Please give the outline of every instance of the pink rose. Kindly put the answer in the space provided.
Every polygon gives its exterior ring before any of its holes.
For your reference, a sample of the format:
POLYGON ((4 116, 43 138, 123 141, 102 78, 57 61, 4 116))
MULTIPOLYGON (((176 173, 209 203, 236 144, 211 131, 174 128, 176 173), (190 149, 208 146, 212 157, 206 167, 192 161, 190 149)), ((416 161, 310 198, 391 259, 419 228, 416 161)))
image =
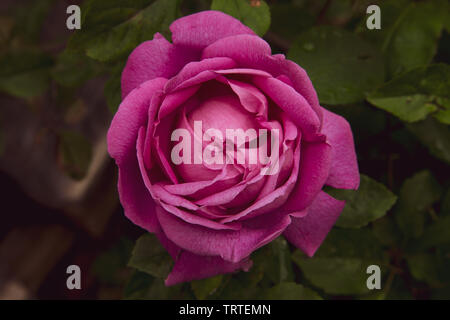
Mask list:
POLYGON ((173 44, 157 33, 153 40, 142 43, 131 53, 122 74, 122 102, 108 132, 108 151, 119 167, 118 191, 126 215, 132 222, 156 235, 176 262, 166 281, 167 285, 251 268, 250 254, 281 235, 311 257, 323 241, 344 207, 344 202, 333 198, 321 190, 326 185, 336 188, 357 189, 359 184, 359 176, 351 128, 345 119, 321 107, 311 81, 303 69, 280 54, 272 55, 270 45, 237 20, 221 12, 205 11, 178 19, 170 25, 173 44), (230 155, 228 151, 223 153, 224 159, 230 156, 232 162, 212 163, 201 157, 208 145, 217 146, 216 153, 225 143, 227 129, 255 130, 261 136, 261 128, 271 132, 265 147, 270 146, 269 153, 280 156, 267 162, 249 163, 250 143, 236 144, 230 155), (177 128, 192 135, 184 142, 191 147, 197 143, 197 148, 191 155, 186 148, 177 155, 188 161, 174 163, 175 146, 184 141, 173 134, 177 128), (202 136, 209 128, 223 134, 223 141, 202 136), (235 161, 240 147, 244 155, 245 163, 235 161), (202 123, 200 136, 194 132, 194 125, 202 123), (273 139, 275 130, 279 133, 278 139, 273 139), (273 170, 262 174, 271 165, 273 170))

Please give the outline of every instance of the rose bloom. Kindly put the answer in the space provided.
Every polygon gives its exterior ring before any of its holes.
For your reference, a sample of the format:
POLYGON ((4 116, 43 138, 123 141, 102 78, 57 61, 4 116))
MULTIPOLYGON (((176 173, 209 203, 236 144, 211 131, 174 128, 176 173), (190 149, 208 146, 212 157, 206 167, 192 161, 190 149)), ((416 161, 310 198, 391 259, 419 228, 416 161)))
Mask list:
MULTIPOLYGON (((312 257, 343 210, 344 202, 335 199, 321 190, 325 185, 342 189, 358 189, 359 175, 351 128, 345 119, 321 107, 317 95, 305 70, 280 54, 272 55, 270 46, 250 29, 234 18, 223 13, 214 11, 205 11, 178 19, 171 24, 172 44, 160 34, 155 34, 153 40, 142 43, 131 53, 122 74, 122 101, 108 132, 108 151, 119 167, 118 191, 125 214, 132 222, 157 236, 174 260, 174 267, 164 283, 170 285, 243 269, 247 271, 251 266, 250 254, 281 235, 312 257), (266 165, 242 163, 209 164, 205 162, 174 164, 170 157, 173 147, 180 141, 171 139, 173 130, 180 128, 193 132, 194 121, 202 121, 202 130, 215 129, 225 134, 226 129, 279 129, 279 170, 272 174, 260 174, 266 165)), ((202 141, 201 148, 211 143, 202 141)))

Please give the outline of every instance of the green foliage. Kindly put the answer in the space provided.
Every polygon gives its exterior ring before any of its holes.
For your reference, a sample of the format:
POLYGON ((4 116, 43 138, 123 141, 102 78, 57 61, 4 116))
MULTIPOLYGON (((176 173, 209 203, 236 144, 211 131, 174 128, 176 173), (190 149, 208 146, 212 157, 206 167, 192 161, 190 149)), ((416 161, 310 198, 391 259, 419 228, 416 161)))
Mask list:
POLYGON ((389 216, 386 216, 372 223, 372 230, 374 235, 380 243, 386 246, 394 246, 400 243, 402 239, 400 231, 393 218, 389 216))
POLYGON ((303 286, 294 282, 283 282, 269 289, 263 294, 262 299, 275 300, 322 300, 322 298, 315 292, 313 290, 303 286))
POLYGON ((83 50, 90 58, 101 61, 113 61, 127 56, 137 45, 146 40, 150 40, 157 31, 167 35, 170 23, 177 17, 179 0, 157 0, 152 3, 148 0, 141 0, 137 1, 127 0, 101 1, 103 0, 87 0, 82 7, 82 29, 76 32, 69 41, 68 47, 73 50, 83 50))
POLYGON ((133 274, 126 285, 123 294, 125 300, 155 300, 178 299, 192 299, 194 298, 187 289, 185 285, 177 285, 169 287, 165 286, 163 280, 158 278, 155 278, 144 272, 136 271, 133 274))
POLYGON ((125 64, 120 64, 114 68, 111 73, 110 77, 106 83, 104 89, 104 94, 110 111, 114 114, 117 110, 120 104, 121 100, 121 75, 124 65, 125 64))
POLYGON ((92 144, 85 136, 75 131, 68 130, 64 130, 59 133, 59 158, 61 162, 61 166, 73 179, 82 179, 86 174, 90 164, 92 156, 92 144))
POLYGON ((349 190, 337 190, 333 189, 328 191, 328 193, 338 199, 346 201, 346 205, 337 222, 336 225, 340 227, 357 228, 368 225, 368 223, 378 219, 387 213, 388 210, 393 206, 396 201, 397 197, 383 185, 365 175, 361 175, 360 185, 357 191, 349 190))
POLYGON ((258 257, 260 259, 255 259, 255 263, 266 263, 265 273, 270 279, 274 283, 279 283, 287 281, 293 281, 294 277, 291 261, 291 256, 289 248, 287 241, 284 238, 280 237, 269 244, 265 254, 258 257), (271 262, 263 261, 264 260, 268 260, 271 262))
POLYGON ((424 250, 429 249, 436 246, 450 244, 450 216, 445 216, 440 218, 425 229, 421 237, 412 242, 410 246, 414 250, 424 250))
POLYGON ((438 39, 440 35, 449 9, 448 2, 444 0, 440 1, 411 2, 401 11, 393 24, 387 26, 389 31, 383 43, 383 48, 386 54, 388 71, 390 75, 395 75, 422 65, 428 64, 432 59, 436 52, 438 39))
POLYGON ((426 67, 420 67, 399 76, 386 83, 368 97, 368 101, 374 105, 393 114, 402 120, 408 122, 414 122, 425 119, 427 115, 432 113, 440 121, 446 124, 450 124, 450 66, 445 64, 437 64, 426 67))
POLYGON ((169 273, 173 265, 172 259, 165 249, 154 235, 149 234, 145 234, 138 239, 134 248, 128 265, 141 271, 149 274, 157 278, 165 279, 169 273))
POLYGON ((450 163, 450 130, 449 126, 440 123, 432 118, 428 118, 422 121, 412 124, 407 124, 406 126, 417 138, 424 146, 428 148, 431 154, 445 162, 450 163))
POLYGON ((302 271, 306 279, 311 282, 314 286, 321 289, 327 293, 337 295, 358 295, 370 292, 366 285, 367 276, 366 269, 371 264, 382 265, 387 261, 380 246, 373 235, 364 229, 333 229, 328 235, 325 241, 315 254, 313 258, 306 257, 298 251, 295 252, 292 258, 302 271))
POLYGON ((221 11, 230 15, 240 20, 257 34, 261 36, 265 34, 270 25, 271 19, 269 7, 265 1, 261 0, 256 1, 244 0, 212 0, 211 9, 221 11))
POLYGON ((205 299, 209 296, 213 294, 214 294, 221 284, 223 279, 223 275, 219 275, 217 276, 200 280, 195 280, 191 282, 191 287, 193 291, 196 298, 200 300, 204 300, 205 299))
POLYGON ((407 262, 413 276, 415 278, 420 281, 423 281, 431 285, 439 285, 439 279, 438 274, 436 257, 432 254, 428 253, 418 253, 420 254, 411 255, 407 257, 407 262))
POLYGON ((23 4, 16 9, 14 14, 16 19, 22 23, 16 23, 13 32, 16 35, 23 38, 27 41, 32 42, 36 42, 40 34, 42 26, 49 13, 51 7, 55 2, 55 0, 42 0, 38 1, 34 1, 23 4))
POLYGON ((51 71, 51 76, 56 82, 62 86, 69 87, 75 87, 81 85, 94 76, 99 73, 99 66, 95 62, 88 58, 82 55, 75 52, 67 51, 63 51, 57 58, 54 66, 51 71))
POLYGON ((427 211, 431 208, 432 204, 439 200, 441 193, 441 188, 437 182, 429 171, 421 171, 405 181, 400 190, 398 205, 396 209, 396 219, 400 228, 405 235, 409 237, 419 237, 423 232, 426 219, 427 211))
POLYGON ((118 243, 113 246, 98 256, 94 263, 92 267, 93 272, 99 279, 102 283, 109 284, 115 284, 120 285, 124 280, 122 274, 123 269, 125 268, 128 262, 133 246, 133 242, 126 238, 121 238, 118 243))
POLYGON ((334 105, 358 102, 363 100, 369 92, 382 83, 384 79, 383 64, 377 49, 354 34, 342 29, 327 27, 316 27, 304 32, 298 37, 289 51, 288 58, 298 63, 306 70, 317 91, 321 103, 334 105))
POLYGON ((52 59, 48 56, 38 52, 30 51, 23 51, 19 52, 13 52, 0 57, 0 91, 22 98, 31 98, 41 94, 49 87, 49 76, 50 68, 53 63, 52 59))

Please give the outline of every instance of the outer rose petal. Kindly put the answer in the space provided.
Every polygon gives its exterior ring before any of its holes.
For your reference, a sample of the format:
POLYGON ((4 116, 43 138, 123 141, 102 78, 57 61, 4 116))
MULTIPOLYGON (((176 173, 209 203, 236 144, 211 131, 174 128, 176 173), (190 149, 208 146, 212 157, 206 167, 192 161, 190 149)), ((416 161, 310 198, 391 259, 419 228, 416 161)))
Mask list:
POLYGON ((108 132, 107 136, 108 150, 110 154, 115 160, 119 168, 119 175, 118 188, 120 200, 124 208, 125 214, 133 223, 151 232, 156 232, 159 228, 154 211, 155 204, 145 186, 140 173, 136 155, 136 141, 139 128, 147 122, 147 115, 150 102, 155 93, 162 89, 167 80, 162 78, 158 78, 146 82, 138 89, 134 91, 124 99, 115 115, 108 132))
POLYGON ((214 276, 218 274, 230 273, 241 269, 247 272, 252 265, 252 260, 246 259, 236 263, 226 261, 218 257, 210 257, 200 256, 183 250, 171 241, 161 232, 160 232, 155 235, 173 258, 175 262, 171 272, 165 281, 165 285, 169 286, 184 282, 206 278, 214 276))
POLYGON ((107 134, 108 153, 114 158, 119 167, 131 156, 136 157, 136 144, 139 128, 147 123, 150 102, 154 94, 162 89, 167 80, 162 78, 157 78, 146 82, 140 87, 125 98, 120 105, 113 119, 107 134))
POLYGON ((322 108, 323 112, 323 126, 322 131, 327 137, 327 141, 331 144, 332 148, 331 155, 332 161, 331 163, 330 174, 326 182, 326 184, 335 188, 346 189, 358 189, 360 179, 352 132, 349 123, 342 117, 322 108))
POLYGON ((291 220, 289 216, 274 213, 272 214, 267 214, 245 222, 240 230, 213 230, 201 226, 189 224, 162 209, 158 206, 156 211, 159 222, 164 232, 169 239, 182 248, 190 252, 203 256, 219 256, 224 259, 231 262, 238 262, 250 255, 255 250, 271 241, 280 235, 286 228, 290 224, 291 220))
POLYGON ((228 36, 240 34, 255 34, 251 29, 244 25, 238 20, 228 15, 218 11, 203 11, 198 13, 183 17, 175 21, 169 26, 172 33, 172 40, 174 44, 188 47, 200 50, 220 39, 228 36))
POLYGON ((307 210, 308 212, 306 216, 302 217, 291 217, 292 221, 291 225, 285 230, 284 235, 288 241, 305 252, 308 256, 312 257, 326 237, 338 218, 345 205, 345 201, 336 200, 325 192, 321 191, 307 210))
POLYGON ((177 259, 171 272, 165 281, 166 286, 170 286, 182 282, 197 280, 214 276, 220 274, 230 273, 242 269, 247 272, 252 265, 252 261, 247 258, 239 262, 231 262, 223 260, 219 257, 203 256, 196 255, 186 251, 182 251, 177 259))
POLYGON ((287 202, 283 205, 282 210, 284 212, 290 213, 302 211, 311 205, 322 188, 329 174, 329 171, 331 159, 331 147, 326 142, 321 142, 317 143, 304 143, 301 150, 300 169, 297 183, 294 189, 291 193, 287 202))
POLYGON ((120 167, 119 168, 118 190, 120 201, 124 209, 125 216, 135 224, 143 228, 152 233, 160 230, 159 224, 156 217, 155 204, 144 184, 138 168, 137 160, 133 161, 131 160, 127 164, 120 167))
POLYGON ((292 87, 298 92, 306 99, 317 114, 321 122, 323 117, 316 92, 309 77, 304 69, 292 61, 285 59, 284 55, 274 55, 272 57, 276 64, 278 72, 283 75, 286 75, 292 84, 292 87))
POLYGON ((170 78, 176 74, 185 64, 195 59, 197 56, 185 48, 181 48, 170 43, 161 34, 156 33, 153 40, 145 41, 135 48, 128 58, 126 65, 122 73, 121 81, 122 93, 122 98, 124 98, 135 88, 146 81, 157 77, 170 78))
POLYGON ((204 49, 202 53, 202 59, 218 57, 228 57, 232 59, 241 67, 247 67, 251 68, 258 67, 259 63, 266 57, 271 56, 271 49, 269 44, 261 38, 254 35, 242 34, 240 35, 230 36, 219 40, 213 43, 204 49))

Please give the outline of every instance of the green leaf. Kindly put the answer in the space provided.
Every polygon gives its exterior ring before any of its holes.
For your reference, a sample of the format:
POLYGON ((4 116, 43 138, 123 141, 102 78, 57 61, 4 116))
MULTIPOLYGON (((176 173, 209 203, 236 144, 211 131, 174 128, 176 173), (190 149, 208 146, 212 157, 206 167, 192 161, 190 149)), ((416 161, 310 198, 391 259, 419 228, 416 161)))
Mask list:
POLYGON ((83 14, 82 21, 82 29, 76 32, 69 41, 68 47, 74 50, 83 49, 87 55, 93 59, 101 61, 112 61, 126 56, 139 44, 146 40, 150 40, 157 31, 168 35, 168 28, 171 22, 177 17, 179 0, 157 0, 150 4, 148 0, 141 0, 137 1, 125 0, 104 1, 100 0, 89 0, 82 9, 83 14))
POLYGON ((92 158, 92 145, 88 139, 81 134, 74 131, 64 130, 59 133, 59 153, 62 169, 70 176, 75 179, 82 179, 86 174, 92 158))
POLYGON ((394 75, 410 70, 416 67, 430 63, 436 52, 439 37, 443 28, 448 10, 448 4, 446 0, 438 1, 411 2, 404 8, 392 26, 386 26, 389 30, 387 36, 384 40, 383 47, 387 59, 388 73, 394 75))
POLYGON ((215 299, 256 299, 261 298, 261 290, 269 288, 281 282, 294 282, 294 276, 290 252, 288 244, 284 238, 280 237, 260 249, 252 254, 253 266, 248 272, 239 272, 227 280, 223 280, 221 286, 217 290, 213 297, 215 299))
POLYGON ((325 291, 326 293, 338 295, 364 294, 369 292, 366 283, 368 276, 366 272, 368 266, 373 264, 379 265, 383 274, 383 269, 382 265, 386 262, 386 258, 382 251, 380 246, 375 237, 365 229, 333 229, 328 235, 325 241, 318 250, 313 258, 306 257, 297 250, 293 255, 293 261, 299 266, 307 280, 317 287, 325 291))
POLYGON ((437 64, 426 67, 420 67, 403 74, 393 79, 382 86, 368 97, 368 101, 377 107, 393 114, 402 120, 408 122, 414 122, 425 119, 428 114, 434 113, 434 116, 441 122, 449 124, 450 102, 450 66, 445 64, 437 64))
POLYGON ((212 0, 211 9, 221 11, 230 15, 238 19, 253 30, 257 34, 261 36, 264 35, 269 28, 271 19, 269 8, 265 1, 261 0, 256 1, 244 0, 212 0))
POLYGON ((97 74, 99 70, 99 67, 96 62, 85 56, 75 52, 65 50, 58 56, 54 67, 52 68, 51 73, 52 78, 59 84, 66 87, 74 87, 82 84, 97 74))
POLYGON ((434 104, 438 108, 438 112, 437 112, 433 114, 434 118, 438 120, 440 122, 447 125, 450 125, 450 99, 444 98, 439 98, 439 97, 435 99, 434 104))
POLYGON ((186 288, 185 284, 181 284, 173 286, 167 287, 162 279, 155 278, 144 272, 136 271, 131 277, 124 290, 124 299, 131 300, 157 300, 180 299, 186 300, 189 299, 194 299, 186 288))
POLYGON ((40 53, 32 52, 14 52, 0 57, 0 91, 22 98, 31 98, 43 93, 48 88, 49 82, 49 70, 53 62, 49 56, 40 53))
POLYGON ((117 111, 119 106, 121 102, 121 74, 124 66, 121 64, 114 68, 108 80, 105 85, 104 90, 104 95, 105 95, 108 107, 113 114, 117 111))
POLYGON ((388 246, 395 246, 399 244, 402 240, 401 236, 400 231, 394 220, 390 216, 386 216, 373 222, 372 226, 372 230, 374 235, 378 240, 381 244, 388 246))
POLYGON ((101 282, 109 284, 113 284, 120 285, 122 281, 120 273, 126 267, 133 247, 133 243, 129 239, 125 238, 121 238, 118 243, 113 246, 98 256, 94 262, 92 268, 94 273, 101 282))
POLYGON ((296 283, 292 282, 283 282, 265 291, 262 295, 262 299, 273 300, 322 300, 322 298, 314 291, 308 288, 296 283))
POLYGON ((337 226, 347 228, 359 228, 367 225, 368 223, 378 219, 386 214, 389 209, 393 206, 396 201, 397 197, 382 184, 365 175, 361 175, 361 179, 359 189, 355 191, 351 190, 344 190, 332 189, 327 192, 337 199, 346 200, 346 204, 336 224, 337 226))
POLYGON ((432 155, 450 164, 450 130, 449 126, 440 123, 430 117, 423 121, 411 124, 407 124, 406 127, 425 147, 427 147, 432 155))
POLYGON ((203 300, 214 294, 221 284, 223 279, 223 275, 219 275, 217 276, 205 279, 191 281, 191 287, 194 293, 196 298, 199 300, 203 300))
POLYGON ((421 237, 413 241, 410 245, 410 247, 416 250, 425 250, 439 245, 450 244, 450 216, 447 215, 439 219, 426 228, 421 237))
POLYGON ((132 267, 158 278, 166 278, 172 268, 173 262, 170 256, 154 235, 149 234, 145 234, 138 239, 132 253, 128 266, 132 267))
POLYGON ((21 37, 27 41, 31 42, 35 42, 38 40, 42 30, 43 25, 55 0, 41 0, 37 1, 29 2, 25 5, 20 6, 16 9, 15 18, 19 22, 15 24, 13 32, 21 37))
POLYGON ((297 63, 306 70, 318 94, 321 103, 333 105, 358 102, 363 100, 369 92, 382 83, 384 79, 383 62, 375 48, 362 40, 357 36, 345 30, 324 26, 310 29, 299 36, 289 51, 288 57, 297 63))
POLYGON ((291 256, 288 243, 283 237, 280 237, 270 243, 262 249, 254 259, 254 264, 260 264, 264 265, 264 272, 269 279, 274 283, 278 283, 286 281, 293 281, 294 277, 291 260, 291 256))
POLYGON ((428 170, 424 170, 405 180, 400 190, 398 205, 395 212, 396 221, 404 234, 408 237, 419 237, 423 232, 427 211, 431 207, 433 203, 440 199, 441 189, 438 183, 428 170))
POLYGON ((414 278, 420 281, 422 281, 435 286, 440 284, 438 266, 437 266, 439 262, 435 256, 429 253, 420 253, 418 254, 410 255, 406 257, 409 269, 414 278))
POLYGON ((136 300, 139 299, 145 299, 149 288, 153 282, 154 278, 147 273, 141 272, 136 270, 132 275, 128 282, 125 286, 123 295, 124 299, 136 300))

